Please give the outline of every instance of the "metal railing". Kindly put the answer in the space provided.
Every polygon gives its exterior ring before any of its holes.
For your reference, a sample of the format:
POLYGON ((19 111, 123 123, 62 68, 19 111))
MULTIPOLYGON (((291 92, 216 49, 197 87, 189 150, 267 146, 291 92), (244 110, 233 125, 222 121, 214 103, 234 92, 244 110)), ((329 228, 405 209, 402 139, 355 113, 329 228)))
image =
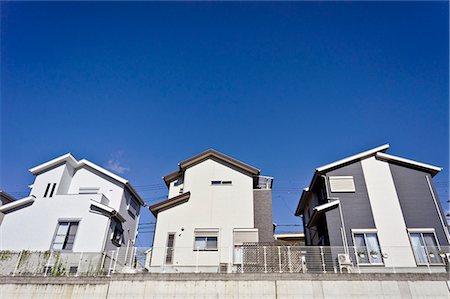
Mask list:
POLYGON ((189 247, 173 247, 171 263, 166 263, 167 248, 160 248, 124 247, 101 253, 50 251, 33 252, 25 250, 17 252, 9 251, 0 251, 0 275, 67 276, 106 276, 118 273, 142 273, 146 272, 161 273, 200 273, 204 272, 225 273, 377 273, 425 273, 450 272, 450 247, 422 247, 418 248, 404 247, 383 248, 378 252, 362 247, 350 247, 348 253, 341 247, 313 246, 290 246, 263 244, 256 243, 239 246, 200 250, 189 247))

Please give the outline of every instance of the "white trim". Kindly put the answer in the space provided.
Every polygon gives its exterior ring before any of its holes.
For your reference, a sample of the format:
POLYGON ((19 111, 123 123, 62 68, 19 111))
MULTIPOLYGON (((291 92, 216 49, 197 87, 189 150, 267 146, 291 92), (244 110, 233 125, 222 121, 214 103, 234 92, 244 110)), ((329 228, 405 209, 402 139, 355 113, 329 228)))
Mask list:
POLYGON ((320 205, 313 208, 314 211, 321 212, 326 209, 334 207, 335 205, 339 205, 340 203, 340 201, 338 200, 334 200, 325 204, 320 205))
POLYGON ((352 233, 360 234, 361 233, 376 233, 379 231, 375 228, 368 228, 364 229, 351 229, 352 233))
POLYGON ((76 167, 78 163, 78 162, 73 156, 70 152, 66 154, 61 156, 44 163, 30 169, 29 170, 32 174, 36 175, 44 170, 54 166, 62 162, 68 162, 71 166, 76 167))
POLYGON ((35 197, 33 196, 29 196, 22 199, 14 201, 10 203, 4 205, 0 207, 0 212, 4 213, 12 209, 17 208, 24 205, 32 203, 35 201, 35 197))
POLYGON ((435 231, 435 229, 433 228, 407 228, 408 232, 411 233, 434 233, 435 231))
POLYGON ((317 173, 318 172, 322 172, 326 170, 340 165, 343 164, 369 156, 378 152, 387 150, 389 148, 389 144, 385 144, 383 145, 364 152, 345 158, 326 165, 316 168, 317 173))
POLYGON ((443 168, 436 166, 419 162, 404 158, 391 155, 384 153, 378 153, 377 152, 376 157, 385 160, 391 160, 403 163, 422 168, 437 172, 441 172, 443 168))

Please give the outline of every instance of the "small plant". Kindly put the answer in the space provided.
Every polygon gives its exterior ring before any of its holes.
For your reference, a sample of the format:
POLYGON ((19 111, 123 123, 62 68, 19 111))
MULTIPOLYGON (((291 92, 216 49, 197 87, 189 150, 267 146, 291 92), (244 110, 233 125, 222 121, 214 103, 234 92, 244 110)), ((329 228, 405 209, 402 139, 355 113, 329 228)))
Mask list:
POLYGON ((25 264, 30 257, 31 256, 31 252, 27 250, 23 250, 21 253, 19 263, 18 262, 19 267, 25 264))
POLYGON ((12 252, 8 250, 3 250, 5 251, 0 251, 0 261, 4 261, 10 259, 13 255, 13 253, 12 252))

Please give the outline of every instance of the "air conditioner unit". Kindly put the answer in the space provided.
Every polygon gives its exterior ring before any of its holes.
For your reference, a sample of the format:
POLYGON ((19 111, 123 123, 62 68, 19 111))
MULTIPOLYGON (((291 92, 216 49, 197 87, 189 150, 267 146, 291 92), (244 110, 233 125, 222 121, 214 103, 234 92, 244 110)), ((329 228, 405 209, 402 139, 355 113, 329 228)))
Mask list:
POLYGON ((352 262, 350 256, 347 254, 338 254, 338 261, 340 265, 352 265, 352 262))

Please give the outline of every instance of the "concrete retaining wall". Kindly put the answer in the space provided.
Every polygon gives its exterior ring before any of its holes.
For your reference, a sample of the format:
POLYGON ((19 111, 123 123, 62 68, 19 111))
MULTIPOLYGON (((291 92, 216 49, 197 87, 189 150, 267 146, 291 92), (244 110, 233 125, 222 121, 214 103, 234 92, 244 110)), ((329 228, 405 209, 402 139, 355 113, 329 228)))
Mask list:
POLYGON ((450 298, 450 276, 446 274, 426 274, 414 275, 410 274, 372 275, 368 274, 358 275, 234 275, 225 274, 219 275, 172 274, 120 275, 111 277, 89 278, 71 278, 65 277, 55 278, 33 277, 0 277, 0 298, 91 298, 95 299, 154 298, 275 298, 412 298, 450 298))

